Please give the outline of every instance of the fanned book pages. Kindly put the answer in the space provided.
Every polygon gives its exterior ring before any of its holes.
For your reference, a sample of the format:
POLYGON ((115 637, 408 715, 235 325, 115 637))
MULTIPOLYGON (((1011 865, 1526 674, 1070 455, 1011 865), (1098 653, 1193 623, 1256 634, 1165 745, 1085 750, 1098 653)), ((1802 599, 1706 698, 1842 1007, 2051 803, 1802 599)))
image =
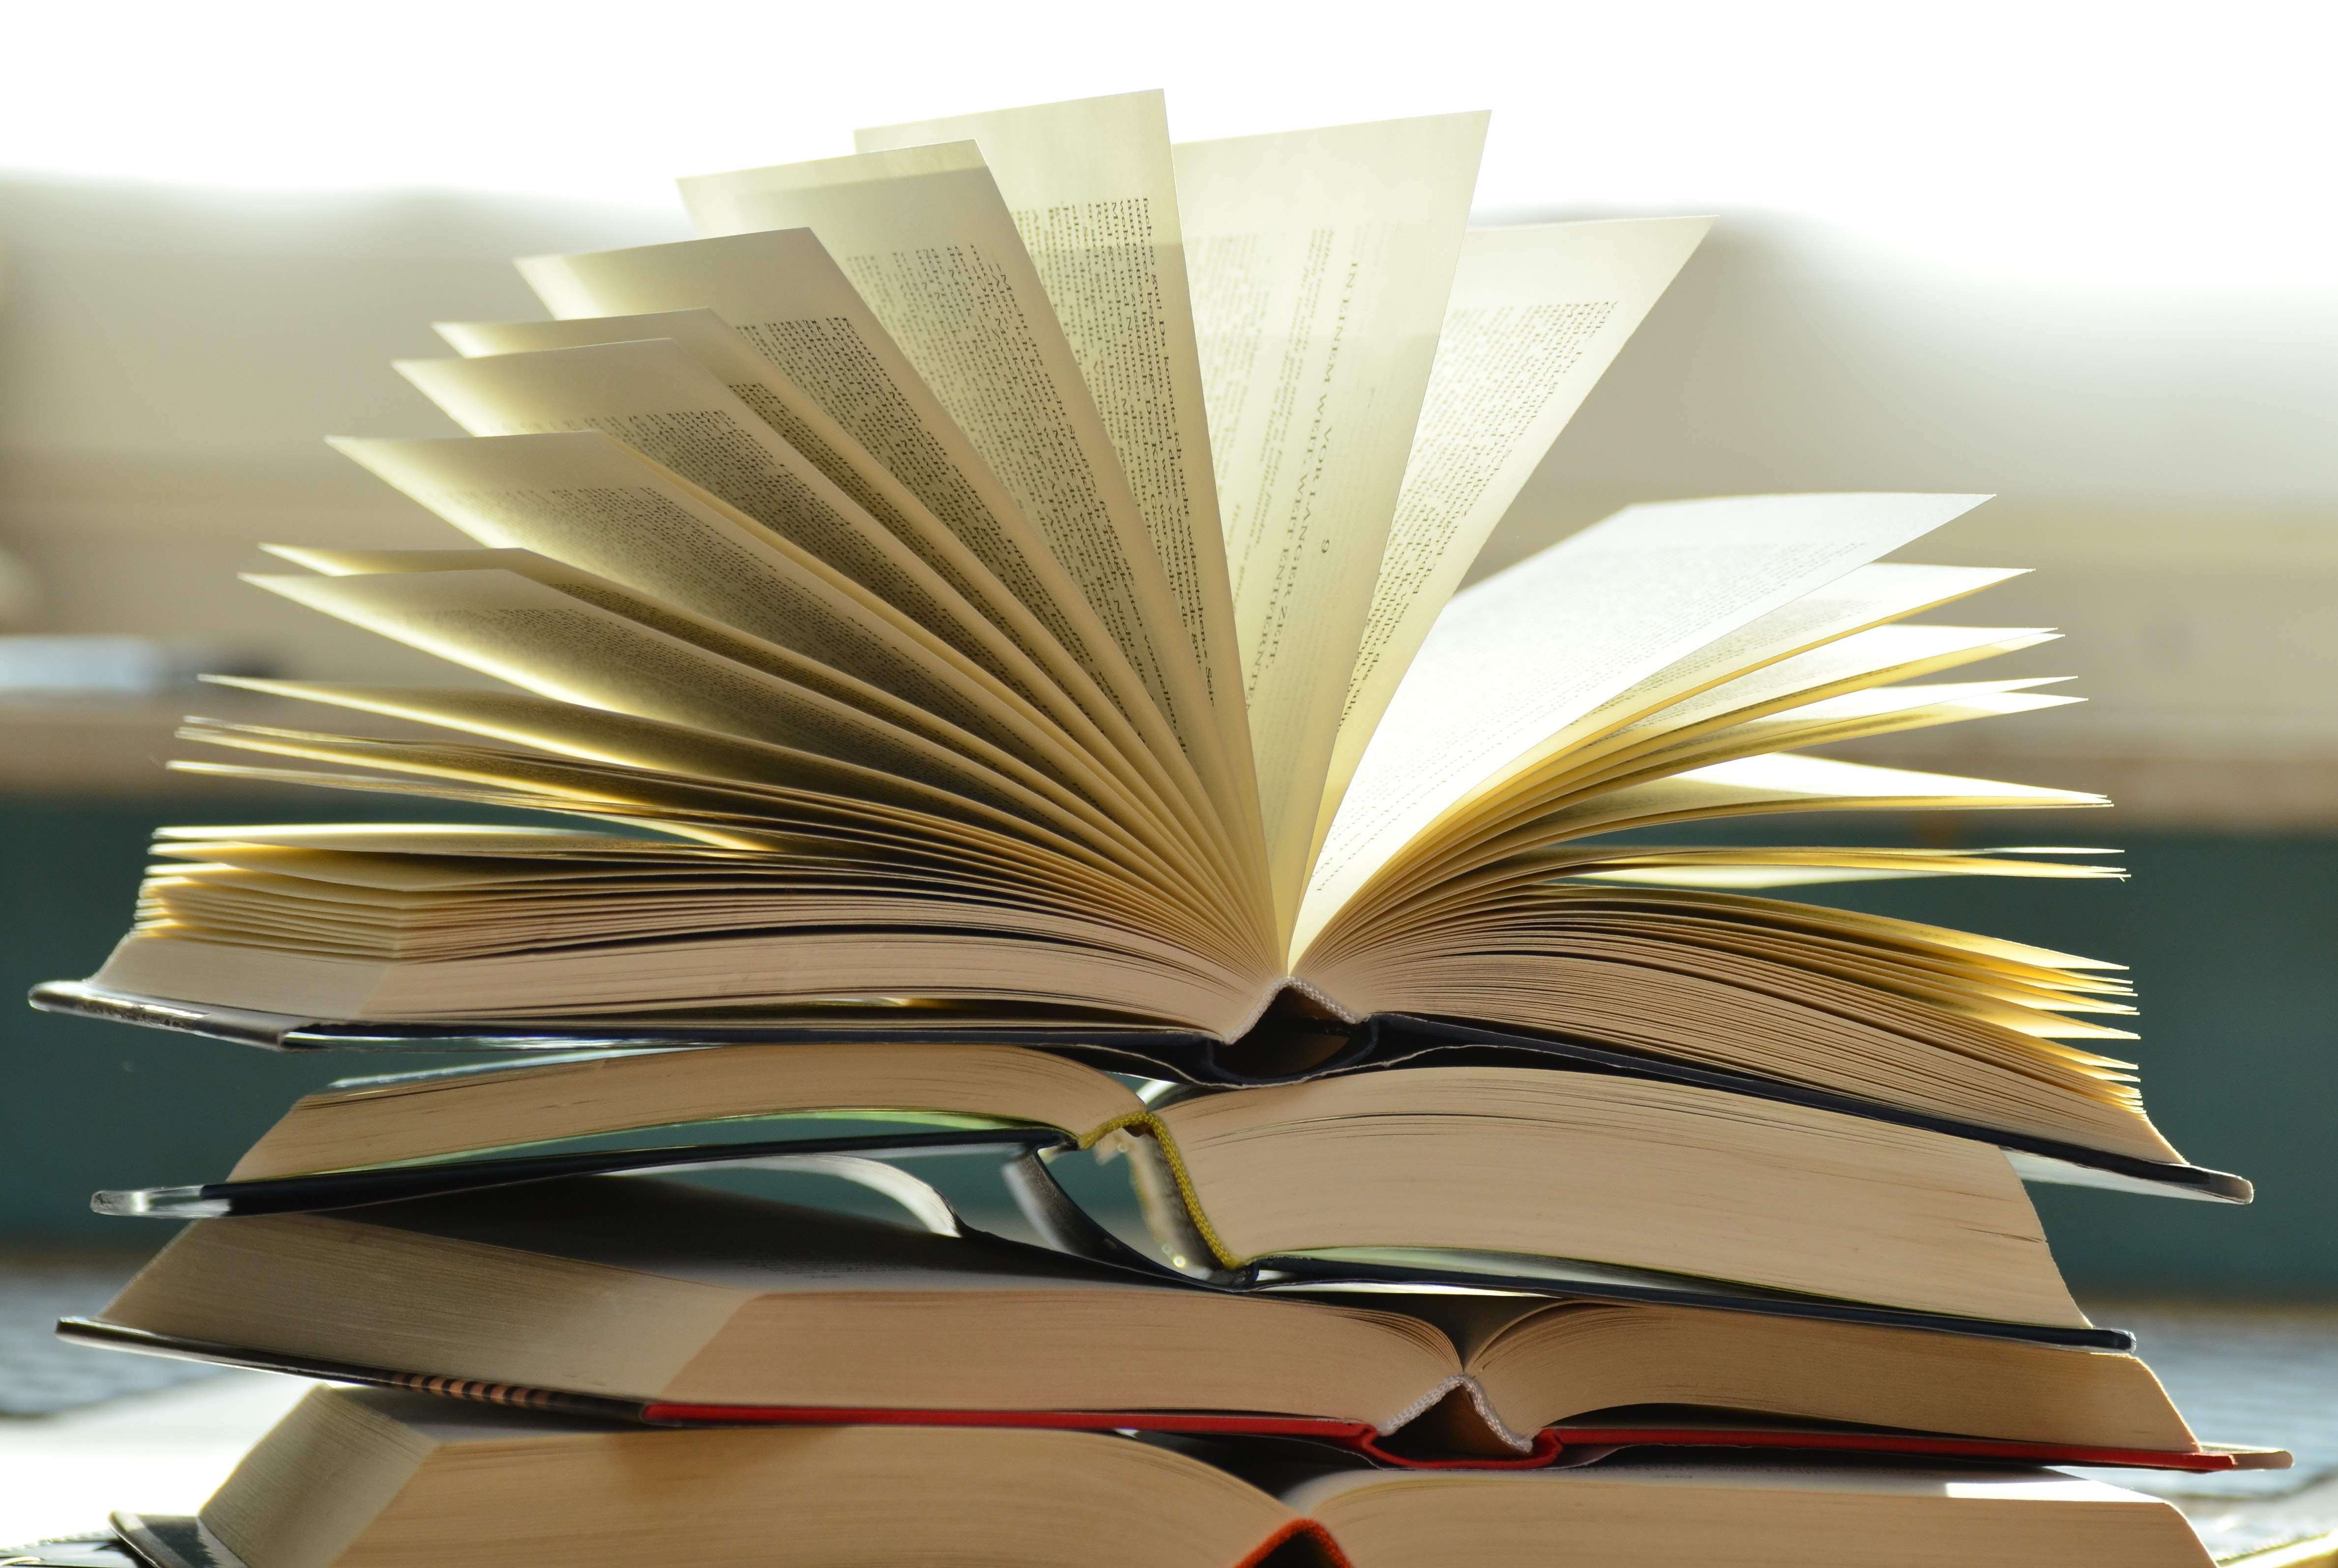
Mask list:
POLYGON ((2053 705, 2037 681, 1961 678, 1963 666, 2042 640, 2038 628, 1906 623, 2012 574, 1886 560, 1983 498, 1886 494, 1768 496, 1637 505, 1467 589, 1457 588, 1482 541, 1706 229, 1695 217, 1467 229, 1483 117, 1445 116, 1172 147, 1158 94, 1143 94, 867 132, 851 156, 683 181, 699 241, 521 263, 554 321, 443 325, 456 356, 399 366, 469 437, 337 442, 345 454, 471 537, 477 548, 394 553, 280 545, 289 569, 251 583, 493 678, 429 688, 260 680, 232 683, 367 717, 368 735, 191 720, 184 736, 232 755, 174 764, 209 774, 560 814, 565 826, 220 827, 166 832, 132 933, 74 1001, 169 1024, 217 1010, 468 1038, 782 1027, 828 1037, 1240 1039, 1400 1018, 1538 1040, 2150 1169, 2181 1169, 2115 1051, 2128 993, 2112 964, 1999 940, 1779 900, 1773 889, 1869 876, 2115 876, 2086 853, 1665 846, 1645 829, 1796 810, 2086 807, 2098 796, 1805 757, 1809 745, 2053 705))

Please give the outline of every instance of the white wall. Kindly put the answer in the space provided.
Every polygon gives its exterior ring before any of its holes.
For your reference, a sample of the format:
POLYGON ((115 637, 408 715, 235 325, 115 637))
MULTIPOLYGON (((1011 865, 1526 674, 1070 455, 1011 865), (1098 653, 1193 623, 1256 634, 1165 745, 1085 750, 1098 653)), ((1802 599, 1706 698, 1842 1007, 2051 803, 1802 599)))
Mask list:
POLYGON ((131 184, 0 182, 0 237, 8 274, 0 306, 0 545, 23 561, 34 587, 26 629, 126 632, 198 639, 306 675, 435 676, 447 667, 231 580, 233 571, 270 567, 255 540, 415 547, 469 542, 323 446, 326 433, 427 437, 460 432, 388 367, 390 359, 447 353, 428 324, 435 319, 540 317, 543 313, 508 263, 515 253, 652 242, 688 235, 680 214, 459 194, 231 192, 131 184))
MULTIPOLYGON (((1812 224, 1726 217, 1571 428, 1488 547, 1481 571, 1506 564, 1630 500, 1764 490, 1876 488, 1994 491, 2001 497, 1909 556, 2040 568, 1940 619, 2066 627, 2068 638, 1989 672, 2074 674, 2081 707, 1943 730, 1870 749, 1932 764, 2121 792, 2128 822, 2338 823, 2338 291, 2209 283, 2104 288, 1962 281, 1812 224)), ((0 542, 32 578, 31 629, 132 632, 201 641, 304 676, 446 681, 460 672, 230 580, 269 565, 255 539, 421 547, 458 536, 321 447, 322 434, 450 435, 454 429, 387 367, 392 357, 442 353, 431 319, 540 315, 506 259, 521 252, 652 242, 685 234, 679 212, 451 193, 236 192, 148 184, 0 182, 0 542)), ((166 715, 114 713, 13 746, 20 784, 35 750, 54 764, 33 782, 84 779, 145 788, 166 715)), ((2168 220, 2141 216, 2135 244, 2168 220)), ((1500 212, 1501 222, 1578 214, 1500 212)))
POLYGON ((1500 567, 1630 500, 1771 490, 1890 488, 1994 493, 1999 498, 1904 553, 1902 558, 2037 567, 2036 573, 1927 618, 1965 624, 2058 626, 2065 640, 1975 669, 1980 675, 2067 674, 2084 705, 1871 743, 1862 754, 2112 792, 2127 806, 2119 820, 2251 825, 2338 823, 2338 289, 2021 287, 1933 274, 1807 226, 1725 218, 1575 421, 1487 548, 1478 574, 1500 567))

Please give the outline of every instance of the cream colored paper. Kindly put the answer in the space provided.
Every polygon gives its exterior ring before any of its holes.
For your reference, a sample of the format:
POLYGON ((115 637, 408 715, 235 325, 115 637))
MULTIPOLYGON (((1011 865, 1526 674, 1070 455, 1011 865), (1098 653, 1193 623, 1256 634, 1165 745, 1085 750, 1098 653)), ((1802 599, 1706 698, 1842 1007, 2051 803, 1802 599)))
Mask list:
POLYGON ((948 749, 798 685, 726 658, 514 573, 490 570, 334 577, 248 575, 245 581, 537 694, 567 702, 808 752, 956 794, 1097 843, 1135 850, 1134 842, 1102 815, 1047 797, 948 749))
POLYGON ((1577 790, 1613 788, 1634 777, 1666 775, 1754 755, 1793 751, 1872 735, 2066 705, 2085 700, 2073 696, 2037 694, 2019 689, 2044 681, 1910 685, 1855 691, 1722 725, 1695 735, 1665 740, 1649 748, 1587 771, 1574 783, 1577 790))
MULTIPOLYGON (((1125 880, 1123 863, 1018 817, 880 773, 760 742, 520 692, 212 677, 222 685, 443 727, 578 761, 584 769, 563 772, 552 760, 495 751, 456 771, 424 769, 437 777, 486 781, 573 803, 578 790, 597 803, 623 806, 663 831, 697 832, 711 810, 730 828, 753 835, 742 847, 768 851, 812 815, 814 833, 842 821, 909 833, 977 831, 1041 846, 1034 854, 1067 854, 1094 873, 1125 880)), ((377 743, 319 736, 362 751, 377 743)), ((280 754, 357 761, 302 749, 280 754)))
POLYGON ((996 677, 908 616, 799 547, 597 429, 447 440, 334 442, 340 451, 485 544, 537 551, 796 649, 970 727, 1004 738, 965 704, 997 709, 1022 740, 1048 748, 1054 765, 1099 800, 1117 786, 1134 820, 1177 824, 1193 842, 1207 844, 1206 827, 1143 742, 1123 725, 1108 735, 1048 683, 1043 671, 999 651, 1011 680, 996 677), (1076 746, 1112 775, 1110 784, 1055 748, 1076 746))
POLYGON ((569 348, 467 360, 399 361, 397 368, 473 435, 598 429, 702 488, 840 571, 976 661, 995 666, 1003 636, 911 548, 878 523, 774 431, 725 385, 670 339, 569 348))
POLYGON ((591 429, 448 440, 334 440, 338 450, 486 546, 535 551, 742 627, 842 668, 881 667, 903 658, 945 666, 1010 707, 1019 685, 999 679, 912 618, 802 547, 603 432, 591 429), (869 646, 879 641, 895 650, 889 655, 869 646))
MULTIPOLYGON (((1173 797, 1198 836, 1212 843, 1244 903, 1243 917, 1263 929, 1270 916, 1254 833, 1255 791, 1224 764, 1224 748, 1206 747, 1196 760, 1081 588, 810 231, 794 228, 597 254, 527 259, 521 269, 551 309, 564 317, 712 308, 820 407, 835 430, 838 449, 865 451, 909 506, 918 505, 948 529, 1013 596, 995 616, 1165 796, 1173 797)), ((865 495, 847 476, 838 481, 857 497, 865 495)))
POLYGON ((1857 494, 1738 498, 1633 507, 1454 597, 1438 620, 1366 751, 1311 881, 1294 952, 1383 864, 1448 813, 1543 760, 1547 742, 1614 695, 1723 637, 1969 510, 1985 498, 1857 494))
POLYGON ((1503 833, 1445 855, 1430 867, 1413 866, 1339 910, 1292 972, 1307 981, 1351 941, 1359 922, 1378 921, 1424 892, 1526 854, 1547 853, 1554 845, 1582 837, 1721 816, 1819 810, 2019 809, 2103 806, 2110 804, 2100 795, 1978 779, 1926 774, 1792 754, 1763 754, 1727 762, 1602 793, 1563 798, 1553 809, 1516 822, 1503 833))
MULTIPOLYGON (((1046 635, 1023 614, 1013 592, 805 393, 712 310, 701 308, 640 314, 516 323, 439 322, 436 330, 466 358, 659 340, 671 340, 732 391, 798 453, 900 540, 1023 652, 1030 667, 1014 669, 1007 678, 1020 695, 1063 713, 1043 687, 1063 672, 1046 635)), ((1073 682, 1081 695, 1091 695, 1085 682, 1073 682)), ((1094 701, 1081 705, 1093 722, 1094 701)))
POLYGON ((1331 751, 1449 298, 1486 128, 1486 115, 1472 113, 1178 145, 1174 150, 1178 192, 1268 850, 1285 930, 1294 918, 1331 751))
POLYGON ((1476 230, 1466 235, 1423 406, 1348 693, 1317 824, 1320 843, 1371 734, 1411 659, 1493 529, 1582 402, 1709 229, 1710 218, 1597 222, 1476 230))
POLYGON ((948 530, 811 398, 711 308, 526 322, 438 322, 435 330, 466 358, 668 339, 722 382, 814 467, 931 565, 967 599, 987 612, 1012 597, 948 530))
POLYGON ((1200 674, 1176 602, 1106 429, 1002 196, 970 142, 683 179, 680 183, 693 222, 703 235, 804 226, 815 233, 1061 561, 1117 643, 1206 777, 1227 773, 1200 674))
POLYGON ((760 378, 771 368, 713 311, 699 309, 619 316, 526 321, 441 321, 431 323, 437 335, 462 358, 473 358, 629 341, 672 340, 728 384, 736 380, 760 378), (746 379, 734 374, 743 368, 746 379))
POLYGON ((1008 207, 1101 414, 1174 592, 1226 732, 1239 756, 1250 749, 1242 705, 1216 695, 1239 689, 1240 671, 1187 281, 1164 95, 1157 90, 857 131, 856 150, 865 153, 961 141, 976 143, 1008 207))
POLYGON ((1868 628, 1714 685, 1616 733, 1612 739, 1621 744, 1651 735, 1667 736, 1721 719, 1734 722, 1787 705, 1822 700, 1856 689, 1930 675, 1952 666, 2055 640, 2058 635, 2036 629, 1889 625, 1868 628))
MULTIPOLYGON (((702 308, 640 314, 517 323, 440 322, 436 330, 466 358, 654 340, 670 340, 732 390, 792 449, 907 546, 969 605, 984 615, 1036 665, 1060 666, 1047 637, 1001 580, 807 394, 712 310, 702 308)), ((1043 701, 1030 678, 1035 671, 1017 671, 1017 689, 1043 701)))
MULTIPOLYGON (((525 258, 518 268, 549 309, 562 320, 711 309, 820 407, 840 430, 981 560, 1060 651, 1027 632, 1020 634, 1033 656, 1054 667, 1066 661, 1138 728, 1169 735, 1144 687, 1062 565, 810 230, 794 228, 599 253, 525 258)), ((1080 679, 1060 676, 1067 690, 1085 690, 1080 679)))
POLYGON ((438 322, 435 330, 467 358, 655 340, 669 340, 725 385, 801 455, 935 568, 964 597, 986 612, 1012 597, 950 532, 889 474, 803 390, 711 309, 698 309, 530 322, 438 322))
POLYGON ((1156 831, 1154 823, 1056 735, 917 661, 891 640, 823 612, 819 600, 752 571, 734 577, 720 574, 719 566, 751 567, 752 557, 690 560, 685 552, 643 551, 625 563, 646 562, 675 592, 662 597, 651 588, 606 577, 525 547, 433 551, 354 551, 270 545, 267 552, 329 577, 502 571, 536 582, 650 629, 858 710, 909 734, 918 735, 1041 793, 1064 793, 1102 804, 1136 832, 1156 831), (658 572, 674 554, 679 571, 658 572), (711 611, 702 602, 711 596, 723 601, 711 611), (801 646, 817 640, 819 652, 801 646))
POLYGON ((784 538, 791 539, 932 630, 968 657, 999 654, 999 633, 907 546, 880 526, 760 419, 734 392, 670 340, 653 340, 450 360, 402 361, 397 367, 460 423, 478 435, 585 428, 601 429, 708 489, 784 538))
MULTIPOLYGON (((1354 919, 1448 875, 1458 861, 1475 861, 1488 842, 1509 843, 1518 829, 1577 799, 1586 786, 1608 787, 1651 755, 1670 755, 1702 737, 1804 705, 1941 671, 2054 639, 2052 634, 1996 628, 1883 626, 1868 629, 1716 685, 1587 744, 1562 745, 1534 768, 1518 772, 1501 789, 1475 795, 1464 817, 1457 814, 1374 883, 1370 897, 1344 905, 1323 932, 1347 931, 1354 919)), ((1754 749, 1771 752, 1790 744, 1780 740, 1754 749)), ((1675 763, 1683 771, 1701 764, 1690 758, 1675 763)))
MULTIPOLYGON (((1544 749, 1554 752, 1596 746, 1640 730, 1669 729, 1696 721, 1709 712, 1731 711, 1755 699, 1734 700, 1741 684, 1769 695, 1816 691, 1852 674, 1933 656, 1924 635, 1940 628, 1887 626, 1888 623, 1980 590, 2022 573, 2016 569, 1881 563, 1865 566, 1739 627, 1604 702, 1550 738, 1544 749), (1906 659, 1882 653, 1883 664, 1856 664, 1853 671, 1824 660, 1827 645, 1859 644, 1854 661, 1881 645, 1862 637, 1901 631, 1914 634, 1914 642, 1890 646, 1906 651, 1906 659)), ((2001 629, 1980 636, 1981 643, 2035 635, 2001 629)))
POLYGON ((2015 809, 2102 806, 2109 803, 2098 794, 1876 766, 1792 754, 1767 754, 1722 764, 1586 800, 1556 814, 1553 825, 1578 833, 1604 831, 1612 826, 1760 810, 1808 810, 1826 806, 1905 809, 2015 809))
MULTIPOLYGON (((435 330, 466 358, 659 339, 672 340, 723 383, 828 478, 948 577, 965 575, 964 565, 939 541, 955 539, 805 392, 715 311, 701 308, 526 322, 437 322, 435 330)), ((981 587, 959 587, 968 600, 984 604, 1001 591, 986 581, 981 587)))

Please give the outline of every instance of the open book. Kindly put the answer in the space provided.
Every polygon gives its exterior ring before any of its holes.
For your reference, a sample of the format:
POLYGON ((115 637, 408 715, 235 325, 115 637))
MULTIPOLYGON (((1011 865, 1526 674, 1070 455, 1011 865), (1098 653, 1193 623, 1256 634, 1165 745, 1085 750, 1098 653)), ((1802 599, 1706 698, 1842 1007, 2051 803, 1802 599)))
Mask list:
POLYGON ((1418 1563, 1548 1563, 1558 1541, 1569 1559, 1622 1565, 1714 1563, 1783 1568, 1964 1568, 1978 1563, 2048 1568, 2208 1568, 2209 1557, 2172 1504, 2035 1468, 1920 1469, 1735 1462, 1630 1463, 1528 1473, 1383 1471, 1235 1447, 1066 1432, 967 1432, 938 1426, 650 1431, 368 1390, 317 1389, 250 1453, 193 1521, 116 1516, 117 1526, 157 1563, 187 1568, 386 1568, 398 1563, 497 1560, 615 1567, 681 1555, 708 1566, 1003 1562, 1038 1565, 1120 1563, 1165 1568, 1254 1568, 1271 1559, 1370 1568, 1418 1563))
POLYGON ((69 1320, 60 1330, 78 1341, 653 1423, 1025 1425, 1311 1436, 1397 1461, 1547 1464, 1563 1448, 1698 1444, 1701 1433, 1777 1445, 2207 1469, 2284 1464, 2285 1455, 2198 1444, 2144 1364, 2128 1355, 2038 1346, 1988 1336, 1657 1304, 1433 1291, 1222 1293, 1153 1279, 990 1237, 949 1237, 669 1181, 601 1178, 320 1214, 200 1221, 179 1235, 95 1320, 69 1320))
POLYGON ((1460 115, 1171 146, 1158 94, 1137 94, 867 133, 852 157, 684 181, 700 241, 522 263, 556 321, 447 325, 458 356, 400 367, 471 439, 337 443, 350 457, 472 537, 477 549, 395 553, 280 547, 299 573, 253 582, 506 683, 422 688, 250 680, 256 688, 410 725, 398 738, 192 721, 185 735, 254 759, 182 767, 593 818, 592 830, 201 828, 166 835, 133 932, 92 983, 100 991, 309 1019, 600 1033, 614 1020, 802 1021, 836 1033, 1135 1025, 1233 1041, 1262 1020, 1417 1016, 1569 1039, 2172 1165, 2123 1063, 2095 1050, 2128 1010, 2111 964, 1979 936, 1779 902, 1762 890, 1861 876, 2115 874, 2066 853, 1665 847, 1613 834, 1700 819, 1798 810, 2088 806, 2098 797, 1793 755, 1812 745, 2052 705, 2028 682, 1934 678, 2045 636, 2038 629, 1902 624, 2010 574, 1882 561, 1979 497, 1781 495, 1637 506, 1463 592, 1456 585, 1561 428, 1704 232, 1695 218, 1466 229, 1483 117, 1460 115))
MULTIPOLYGON (((1233 1093, 1196 1093, 1147 1108, 1107 1078, 1031 1051, 855 1045, 673 1053, 713 1065, 694 1094, 725 1097, 733 1118, 756 1114, 755 1077, 783 1080, 790 1100, 834 1114, 879 1099, 957 1102, 961 1115, 1013 1107, 1042 1127, 1046 1104, 1089 1145, 1131 1156, 1160 1256, 1224 1272, 1292 1254, 1401 1258, 1427 1248, 1507 1259, 1559 1259, 1920 1313, 2080 1331, 2089 1326, 2062 1282, 2019 1176, 1987 1143, 1687 1086, 1609 1075, 1485 1067, 1400 1069, 1233 1093), (1021 1060, 1012 1078, 959 1070, 958 1056, 1021 1060), (848 1058, 865 1054, 904 1082, 870 1082, 848 1058), (726 1057, 769 1055, 762 1074, 731 1071, 726 1057)), ((584 1138, 614 1095, 654 1103, 660 1085, 621 1062, 474 1074, 311 1097, 239 1165, 233 1179, 179 1206, 162 1193, 106 1195, 112 1211, 175 1217, 285 1213, 532 1181, 565 1173, 530 1161, 444 1161, 447 1141, 476 1142, 486 1119, 503 1123, 502 1139, 584 1138), (239 1203, 253 1180, 276 1202, 239 1203), (530 1099, 556 1113, 530 1116, 530 1099)), ((588 1154, 587 1170, 678 1168, 755 1158, 742 1143, 716 1141, 695 1160, 654 1149, 626 1159, 588 1154)), ((932 1207, 903 1187, 913 1209, 932 1207)))

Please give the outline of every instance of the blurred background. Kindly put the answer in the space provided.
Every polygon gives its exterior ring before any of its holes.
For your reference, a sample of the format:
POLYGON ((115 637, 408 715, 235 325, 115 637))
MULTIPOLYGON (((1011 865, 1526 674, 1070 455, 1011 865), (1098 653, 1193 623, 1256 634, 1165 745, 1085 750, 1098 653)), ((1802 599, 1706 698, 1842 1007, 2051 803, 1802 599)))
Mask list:
MULTIPOLYGON (((231 707, 194 670, 442 681, 460 672, 236 583, 261 540, 399 548, 457 543, 455 533, 323 449, 320 436, 456 433, 386 362, 440 351, 431 320, 541 316, 508 258, 688 237, 670 176, 847 152, 854 124, 1160 85, 1184 139, 1486 105, 1496 111, 1478 202, 1485 222, 1715 212, 1719 224, 1552 453, 1479 564, 1494 570, 1631 501, 1753 491, 1928 488, 1999 497, 1906 557, 2037 569, 1941 618, 2068 633, 1987 673, 2069 675, 2084 705, 1879 743, 1856 755, 2112 794, 2117 811, 2051 817, 1781 823, 1772 837, 2117 844, 2135 874, 2126 884, 1891 885, 1844 901, 2132 964, 2145 1007, 2135 1052, 2158 1122, 2190 1159, 2256 1179, 2253 1208, 2038 1188, 2055 1249, 2082 1296, 2305 1303, 2338 1298, 2338 1047, 2329 1024, 2338 887, 2338 232, 2328 196, 2333 11, 2291 5, 1501 5, 1437 7, 1181 5, 1174 15, 1056 5, 817 11, 786 5, 57 7, 13 16, 0 163, 0 993, 92 971, 126 923, 147 833, 156 823, 359 815, 363 801, 235 788, 161 771, 180 714, 231 707)), ((9 1159, 0 1194, 0 1256, 93 1258, 93 1279, 162 1234, 87 1213, 92 1188, 213 1178, 297 1092, 368 1063, 302 1060, 0 1008, 9 1159)))

